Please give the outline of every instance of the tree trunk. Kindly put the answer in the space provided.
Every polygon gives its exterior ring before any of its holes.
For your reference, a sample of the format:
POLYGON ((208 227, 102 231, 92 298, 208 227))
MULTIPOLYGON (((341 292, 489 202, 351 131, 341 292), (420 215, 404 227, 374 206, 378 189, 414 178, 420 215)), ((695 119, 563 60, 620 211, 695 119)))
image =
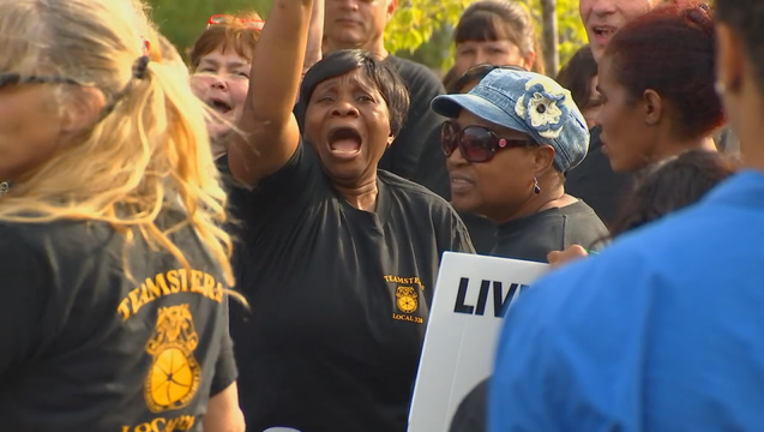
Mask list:
POLYGON ((543 34, 543 49, 545 65, 547 74, 553 77, 558 73, 559 69, 558 27, 556 10, 557 0, 542 0, 543 34))

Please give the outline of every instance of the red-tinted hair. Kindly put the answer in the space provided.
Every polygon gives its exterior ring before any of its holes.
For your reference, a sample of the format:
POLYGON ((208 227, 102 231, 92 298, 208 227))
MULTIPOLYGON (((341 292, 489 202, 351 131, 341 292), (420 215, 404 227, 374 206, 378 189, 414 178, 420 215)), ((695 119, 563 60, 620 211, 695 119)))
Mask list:
POLYGON ((635 100, 641 97, 645 90, 652 89, 674 106, 677 112, 677 133, 683 138, 697 138, 707 135, 725 122, 720 100, 715 90, 715 35, 712 9, 704 5, 687 1, 680 1, 674 4, 658 8, 636 19, 617 32, 607 47, 603 58, 610 59, 618 82, 623 85, 635 100))
POLYGON ((214 24, 208 27, 196 41, 190 53, 190 64, 192 72, 196 70, 202 58, 208 54, 218 49, 222 49, 224 53, 229 49, 231 49, 246 60, 251 61, 260 35, 260 31, 248 27, 243 20, 261 20, 262 18, 255 12, 248 12, 246 13, 240 13, 225 20, 219 24, 214 24))

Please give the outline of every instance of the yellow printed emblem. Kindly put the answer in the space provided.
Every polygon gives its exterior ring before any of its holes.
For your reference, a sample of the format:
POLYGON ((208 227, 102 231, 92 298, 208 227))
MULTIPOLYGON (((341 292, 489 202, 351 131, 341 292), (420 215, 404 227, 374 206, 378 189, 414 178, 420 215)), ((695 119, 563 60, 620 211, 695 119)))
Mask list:
POLYGON ((152 367, 146 379, 144 392, 147 406, 151 411, 156 413, 185 407, 197 393, 202 369, 192 353, 199 343, 199 337, 195 329, 191 312, 188 303, 176 306, 164 307, 159 309, 155 331, 146 346, 146 351, 154 357, 152 367))
POLYGON ((418 295, 416 291, 413 287, 407 286, 398 286, 396 291, 397 305, 400 310, 405 313, 412 313, 416 311, 418 307, 418 295))

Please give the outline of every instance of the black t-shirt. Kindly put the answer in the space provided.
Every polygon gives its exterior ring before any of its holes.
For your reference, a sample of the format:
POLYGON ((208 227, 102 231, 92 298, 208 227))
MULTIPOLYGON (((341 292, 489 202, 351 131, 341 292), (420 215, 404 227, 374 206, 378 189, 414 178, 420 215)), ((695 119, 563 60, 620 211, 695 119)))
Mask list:
POLYGON ((385 153, 379 163, 378 168, 391 172, 407 179, 415 180, 419 175, 418 171, 420 160, 443 156, 439 146, 435 148, 427 143, 431 137, 431 131, 438 130, 445 119, 430 109, 430 103, 437 96, 444 94, 445 90, 442 84, 435 74, 427 67, 409 60, 390 55, 386 60, 396 68, 408 87, 410 95, 410 107, 402 129, 390 147, 385 153))
POLYGON ((452 419, 449 432, 484 432, 488 430, 487 425, 487 412, 489 388, 489 381, 487 378, 474 387, 460 403, 452 419))
POLYGON ((581 164, 568 173, 565 186, 567 192, 587 203, 597 213, 604 223, 608 225, 612 224, 619 215, 621 204, 630 191, 633 184, 633 175, 626 173, 616 173, 612 170, 609 160, 602 150, 602 143, 600 139, 601 128, 597 127, 591 130, 590 148, 587 156, 581 164))
POLYGON ((587 204, 579 200, 571 205, 549 209, 518 219, 502 224, 498 226, 498 241, 492 255, 517 259, 541 262, 547 263, 547 254, 552 251, 559 251, 573 245, 579 245, 585 248, 597 247, 608 233, 606 228, 597 215, 587 204))
POLYGON ((441 123, 437 127, 433 128, 426 138, 424 143, 425 147, 417 169, 412 180, 426 187, 440 196, 447 200, 451 200, 450 179, 447 167, 447 159, 442 149, 441 140, 441 123))
POLYGON ((233 205, 241 222, 240 237, 243 243, 237 261, 239 287, 252 304, 251 312, 232 305, 231 332, 236 345, 240 398, 249 430, 258 432, 272 426, 292 426, 303 432, 374 431, 386 432, 405 431, 409 404, 441 255, 446 251, 473 251, 464 225, 448 203, 422 187, 384 171, 378 171, 378 205, 375 213, 358 210, 334 189, 322 171, 316 152, 301 143, 292 159, 279 172, 261 182, 253 191, 235 190, 233 205))
POLYGON ((224 388, 236 379, 231 342, 226 321, 226 286, 219 268, 193 230, 186 226, 171 236, 190 262, 189 272, 169 252, 153 250, 138 236, 127 250, 132 278, 126 276, 123 265, 124 237, 105 223, 62 221, 44 224, 0 223, 0 272, 2 276, 4 297, 0 305, 0 414, 3 431, 81 431, 200 430, 215 375, 218 386, 224 388))

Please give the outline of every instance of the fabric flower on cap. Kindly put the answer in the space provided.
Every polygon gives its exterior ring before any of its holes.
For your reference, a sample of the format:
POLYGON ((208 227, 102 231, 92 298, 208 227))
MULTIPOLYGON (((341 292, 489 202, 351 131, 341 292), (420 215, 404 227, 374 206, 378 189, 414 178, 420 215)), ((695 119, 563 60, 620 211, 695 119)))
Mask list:
POLYGON ((563 130, 563 120, 568 113, 567 104, 571 99, 568 91, 563 89, 558 85, 547 85, 544 79, 536 78, 528 81, 525 85, 526 93, 519 98, 515 106, 515 112, 537 131, 540 136, 549 139, 554 139, 560 136, 563 130))

